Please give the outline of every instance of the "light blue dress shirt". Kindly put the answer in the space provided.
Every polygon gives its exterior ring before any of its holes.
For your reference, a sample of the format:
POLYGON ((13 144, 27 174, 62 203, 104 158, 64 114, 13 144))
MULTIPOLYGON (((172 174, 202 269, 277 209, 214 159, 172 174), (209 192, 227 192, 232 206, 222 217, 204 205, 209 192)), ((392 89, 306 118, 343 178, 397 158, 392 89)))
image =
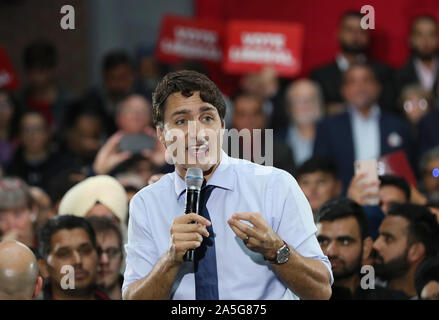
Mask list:
MULTIPOLYGON (((282 282, 273 271, 269 262, 264 260, 263 255, 249 250, 234 233, 226 221, 235 212, 260 212, 274 231, 297 252, 303 256, 322 261, 331 273, 331 285, 333 280, 329 259, 323 254, 315 235, 316 230, 310 205, 294 178, 288 173, 280 169, 258 165, 245 160, 232 159, 222 152, 221 162, 206 184, 216 186, 211 195, 207 204, 214 232, 217 262, 219 299, 299 299, 282 282)), ((130 202, 130 214, 128 230, 128 242, 125 247, 127 256, 122 293, 133 282, 146 276, 164 253, 168 250, 170 243, 170 231, 173 220, 185 212, 185 182, 175 171, 162 177, 159 181, 140 190, 130 202)), ((195 280, 192 262, 185 262, 180 269, 171 292, 171 299, 195 299, 195 280)))
POLYGON ((301 165, 312 156, 314 143, 314 139, 308 140, 303 138, 296 126, 293 125, 288 128, 287 140, 288 144, 292 150, 295 164, 297 167, 301 165))
POLYGON ((353 107, 350 107, 349 110, 352 121, 353 140, 354 144, 355 160, 363 160, 376 159, 381 155, 380 130, 379 122, 380 118, 380 108, 375 104, 370 111, 368 117, 365 117, 353 107))

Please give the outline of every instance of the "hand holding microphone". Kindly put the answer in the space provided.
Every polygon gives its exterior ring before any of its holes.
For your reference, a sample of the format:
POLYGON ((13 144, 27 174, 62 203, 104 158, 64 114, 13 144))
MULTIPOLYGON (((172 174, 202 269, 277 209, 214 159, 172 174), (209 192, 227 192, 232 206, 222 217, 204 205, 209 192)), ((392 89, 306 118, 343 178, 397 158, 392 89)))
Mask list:
POLYGON ((170 231, 171 233, 171 242, 169 251, 174 261, 181 263, 184 261, 193 261, 194 249, 200 246, 203 240, 203 236, 208 237, 209 235, 206 227, 211 225, 211 222, 198 214, 199 206, 200 192, 203 181, 203 177, 202 170, 198 168, 188 168, 185 179, 187 187, 186 192, 186 206, 185 215, 179 217, 174 220, 170 231))

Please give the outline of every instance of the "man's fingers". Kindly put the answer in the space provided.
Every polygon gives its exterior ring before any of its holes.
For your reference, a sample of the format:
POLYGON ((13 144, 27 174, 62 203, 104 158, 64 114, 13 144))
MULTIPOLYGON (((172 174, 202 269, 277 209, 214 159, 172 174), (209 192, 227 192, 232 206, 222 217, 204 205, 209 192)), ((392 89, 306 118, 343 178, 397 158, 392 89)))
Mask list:
POLYGON ((259 234, 253 227, 251 227, 244 223, 238 220, 232 218, 228 220, 229 223, 232 227, 232 225, 239 229, 240 231, 248 236, 256 238, 262 241, 264 239, 263 235, 259 234))
POLYGON ((194 249, 200 246, 201 244, 201 242, 197 241, 183 241, 176 244, 175 243, 175 247, 176 251, 183 252, 185 252, 190 249, 194 249))
POLYGON ((207 219, 202 216, 195 213, 189 213, 191 214, 186 214, 179 217, 175 219, 175 222, 178 223, 183 223, 181 224, 195 222, 208 226, 212 225, 211 224, 211 222, 207 219))
POLYGON ((243 240, 247 238, 247 235, 244 233, 239 229, 235 226, 231 224, 230 225, 230 226, 233 231, 239 238, 243 240))
POLYGON ((122 131, 118 131, 109 138, 106 142, 102 148, 103 148, 107 151, 109 151, 115 149, 119 144, 124 135, 122 131))
POLYGON ((195 232, 208 238, 209 234, 209 233, 204 225, 200 224, 174 224, 171 228, 171 234, 186 233, 193 233, 195 232))
POLYGON ((196 232, 191 232, 193 233, 178 233, 172 234, 172 239, 174 242, 189 241, 198 241, 202 242, 203 240, 203 236, 196 232))
POLYGON ((256 212, 241 212, 239 213, 233 213, 232 218, 239 220, 243 220, 247 221, 251 223, 257 228, 264 229, 265 225, 263 218, 261 214, 256 212))
POLYGON ((114 155, 114 162, 116 165, 121 163, 129 159, 132 155, 132 153, 128 151, 125 151, 114 155))

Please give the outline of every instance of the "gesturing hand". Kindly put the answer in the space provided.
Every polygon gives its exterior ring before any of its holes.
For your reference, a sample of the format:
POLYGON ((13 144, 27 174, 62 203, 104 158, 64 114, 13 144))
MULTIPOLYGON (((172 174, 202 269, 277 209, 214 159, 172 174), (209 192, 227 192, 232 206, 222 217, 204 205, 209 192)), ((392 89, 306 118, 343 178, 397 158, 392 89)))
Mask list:
POLYGON ((117 132, 113 134, 101 148, 96 156, 95 160, 93 164, 93 169, 96 174, 107 174, 118 165, 127 160, 133 155, 129 151, 121 152, 119 150, 119 144, 123 136, 123 132, 117 132))
POLYGON ((183 257, 187 250, 196 248, 200 246, 203 240, 203 236, 208 237, 209 235, 206 226, 211 225, 210 221, 199 215, 194 213, 190 213, 179 217, 174 220, 170 231, 171 235, 171 239, 169 251, 171 258, 174 263, 183 263, 183 257), (194 221, 195 223, 190 223, 194 221))
POLYGON ((280 249, 284 244, 282 240, 272 229, 264 219, 261 213, 255 212, 243 212, 241 213, 234 213, 231 218, 228 219, 228 223, 235 234, 244 241, 246 247, 253 251, 263 254, 266 259, 271 260, 275 258, 278 249, 280 249), (253 226, 249 226, 241 221, 242 220, 250 222, 253 226))

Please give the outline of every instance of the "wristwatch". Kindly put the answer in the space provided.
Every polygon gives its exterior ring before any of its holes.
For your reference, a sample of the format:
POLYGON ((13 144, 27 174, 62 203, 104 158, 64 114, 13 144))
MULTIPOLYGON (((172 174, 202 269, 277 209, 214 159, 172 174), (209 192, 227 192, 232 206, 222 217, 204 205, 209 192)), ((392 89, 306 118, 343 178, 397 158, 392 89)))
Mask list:
POLYGON ((266 259, 273 263, 278 264, 282 264, 286 263, 289 259, 290 255, 290 250, 288 246, 284 240, 284 245, 280 248, 277 250, 275 258, 272 260, 266 259))

